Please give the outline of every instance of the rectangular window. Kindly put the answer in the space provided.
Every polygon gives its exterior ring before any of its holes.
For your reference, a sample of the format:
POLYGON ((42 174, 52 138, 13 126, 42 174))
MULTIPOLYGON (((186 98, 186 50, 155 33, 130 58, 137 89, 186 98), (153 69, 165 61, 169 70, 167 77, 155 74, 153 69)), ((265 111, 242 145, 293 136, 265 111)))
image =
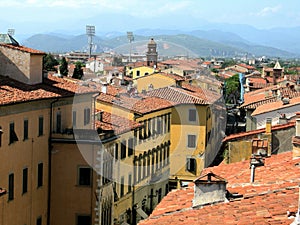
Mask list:
POLYGON ((194 158, 187 158, 186 166, 186 170, 192 173, 196 173, 196 159, 194 158))
POLYGON ((196 120, 196 111, 197 113, 196 109, 189 109, 189 121, 191 122, 195 122, 196 120))
POLYGON ((151 131, 152 133, 151 124, 152 124, 151 119, 148 119, 148 137, 151 137, 151 131))
POLYGON ((9 174, 8 189, 8 200, 13 200, 14 198, 14 174, 12 173, 13 174, 9 174))
POLYGON ((121 177, 120 190, 120 197, 124 196, 124 176, 121 177))
POLYGON ((157 117, 157 134, 161 134, 162 132, 162 128, 161 117, 157 117))
POLYGON ((78 183, 78 185, 86 186, 90 186, 91 184, 91 168, 87 167, 81 167, 80 169, 79 167, 78 183))
POLYGON ((156 124, 155 118, 152 118, 152 134, 154 137, 156 133, 155 128, 155 122, 156 124))
POLYGON ((86 125, 90 123, 90 108, 85 108, 84 111, 84 125, 86 125))
POLYGON ((132 192, 131 191, 132 177, 132 176, 130 173, 128 176, 128 193, 132 192))
POLYGON ((9 140, 9 144, 11 144, 19 140, 18 139, 18 138, 15 132, 14 127, 14 122, 11 122, 10 125, 10 131, 9 140))
POLYGON ((72 123, 74 129, 76 126, 76 111, 73 111, 72 114, 72 123))
POLYGON ((117 142, 115 145, 115 158, 117 161, 119 157, 119 153, 118 155, 119 151, 119 145, 117 142))
POLYGON ((121 159, 124 159, 126 156, 126 140, 125 140, 121 142, 121 159))
POLYGON ((77 225, 91 225, 91 216, 89 215, 78 215, 77 218, 77 225))
MULTIPOLYGON (((140 144, 143 139, 144 141, 143 131, 144 127, 141 127, 139 130, 139 142, 140 144)), ((140 122, 142 125, 143 126, 145 125, 143 123, 145 122, 140 122)))
POLYGON ((39 118, 38 127, 39 125, 38 130, 38 136, 42 136, 43 135, 44 125, 44 121, 43 116, 40 116, 39 118))
POLYGON ((143 134, 144 140, 147 139, 147 134, 148 136, 147 132, 148 128, 148 122, 149 121, 145 120, 143 122, 144 127, 143 130, 143 134))
POLYGON ((36 221, 36 225, 42 225, 42 217, 38 217, 36 221))
POLYGON ((57 112, 56 117, 56 133, 61 133, 62 122, 61 119, 61 112, 57 112))
POLYGON ((43 163, 39 163, 38 166, 38 172, 37 183, 37 187, 41 187, 43 184, 43 163))
POLYGON ((24 168, 23 171, 23 175, 22 190, 22 194, 27 193, 28 189, 28 168, 24 168))
POLYGON ((128 141, 128 156, 131 156, 133 153, 134 146, 134 142, 133 138, 130 138, 128 141))
POLYGON ((171 122, 171 113, 167 114, 167 132, 170 132, 171 122))
POLYGON ((196 135, 188 135, 188 146, 187 144, 188 148, 195 148, 196 146, 196 135))
POLYGON ((25 119, 24 122, 24 129, 23 136, 23 140, 27 140, 28 138, 28 119, 25 119))

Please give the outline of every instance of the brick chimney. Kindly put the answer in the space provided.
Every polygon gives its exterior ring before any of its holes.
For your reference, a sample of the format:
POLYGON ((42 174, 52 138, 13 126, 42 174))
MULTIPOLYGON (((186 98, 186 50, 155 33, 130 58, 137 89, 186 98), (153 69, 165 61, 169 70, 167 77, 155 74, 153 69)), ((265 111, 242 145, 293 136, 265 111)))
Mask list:
POLYGON ((268 144, 267 151, 267 155, 270 156, 272 151, 272 118, 268 118, 266 119, 266 123, 265 134, 264 132, 261 136, 261 139, 266 139, 268 144))
POLYGON ((211 204, 219 202, 223 202, 227 200, 226 197, 226 187, 227 181, 223 178, 218 176, 211 172, 208 173, 194 180, 194 192, 193 207, 199 207, 204 205, 211 204))

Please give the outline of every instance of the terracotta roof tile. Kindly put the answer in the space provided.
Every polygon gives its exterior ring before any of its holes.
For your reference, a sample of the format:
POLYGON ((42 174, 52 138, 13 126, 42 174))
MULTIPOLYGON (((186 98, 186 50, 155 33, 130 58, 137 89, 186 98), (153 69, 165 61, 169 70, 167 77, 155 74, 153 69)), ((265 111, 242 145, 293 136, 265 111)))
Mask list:
POLYGON ((89 87, 82 86, 75 82, 67 78, 62 78, 49 75, 48 78, 45 78, 43 83, 39 84, 32 85, 28 85, 7 77, 0 76, 0 105, 3 105, 16 103, 37 100, 42 99, 46 99, 60 97, 65 97, 74 96, 75 94, 92 93, 97 93, 98 91, 89 87))
POLYGON ((284 103, 280 100, 275 102, 272 102, 267 104, 263 104, 257 107, 251 115, 253 116, 268 112, 274 111, 276 110, 285 108, 293 106, 298 105, 300 104, 300 97, 296 97, 291 99, 290 99, 288 104, 282 104, 284 103))
POLYGON ((203 173, 210 171, 228 180, 227 189, 230 193, 238 193, 244 195, 240 198, 232 199, 228 202, 219 203, 208 205, 193 209, 192 206, 193 192, 193 186, 171 191, 161 202, 147 220, 140 221, 139 225, 162 224, 219 224, 221 220, 223 224, 291 224, 294 220, 288 218, 287 211, 294 213, 298 210, 300 171, 299 167, 300 159, 292 159, 292 152, 285 152, 265 159, 265 165, 256 168, 254 183, 250 183, 250 177, 249 160, 231 164, 221 164, 218 166, 205 169, 203 173))
POLYGON ((277 90, 280 92, 281 96, 288 95, 290 99, 291 98, 294 98, 300 96, 300 92, 290 89, 292 88, 286 87, 280 87, 272 85, 273 86, 271 86, 254 91, 249 92, 244 94, 244 103, 240 106, 241 108, 250 109, 256 109, 258 106, 267 104, 272 102, 281 101, 278 97, 277 95, 273 96, 272 91, 273 90, 277 90))
POLYGON ((168 108, 172 106, 172 102, 153 96, 135 95, 130 96, 130 95, 126 93, 126 94, 122 93, 117 96, 109 95, 111 94, 100 93, 100 94, 97 98, 98 101, 102 101, 108 103, 121 107, 134 112, 144 114, 144 113, 148 113, 159 110, 168 108))
POLYGON ((0 44, 0 46, 1 46, 17 50, 33 54, 38 54, 43 55, 46 53, 44 52, 30 48, 23 46, 17 46, 9 44, 0 44))
MULTIPOLYGON (((263 133, 265 132, 265 128, 260 128, 262 129, 253 130, 245 132, 235 133, 237 134, 232 134, 226 137, 221 141, 224 142, 225 142, 236 139, 245 138, 245 137, 258 134, 263 133)), ((280 130, 290 128, 295 126, 295 121, 284 124, 280 124, 272 126, 272 131, 280 130)))
POLYGON ((153 90, 148 92, 147 94, 151 96, 156 96, 167 100, 174 103, 175 104, 196 104, 205 105, 210 104, 217 100, 221 97, 220 95, 214 92, 203 89, 199 87, 197 87, 187 84, 182 84, 182 87, 180 87, 170 86, 153 90))
POLYGON ((114 131, 116 135, 121 134, 130 131, 142 126, 140 123, 136 122, 120 116, 106 112, 99 112, 103 115, 101 115, 101 120, 99 121, 100 120, 95 121, 96 127, 97 128, 99 128, 105 131, 114 131))

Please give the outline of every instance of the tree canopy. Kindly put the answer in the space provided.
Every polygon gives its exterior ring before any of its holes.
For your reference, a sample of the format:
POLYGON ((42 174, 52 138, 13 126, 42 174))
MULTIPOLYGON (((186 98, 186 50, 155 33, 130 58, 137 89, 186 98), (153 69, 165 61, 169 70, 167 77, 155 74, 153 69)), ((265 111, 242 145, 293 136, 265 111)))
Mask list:
POLYGON ((77 79, 81 79, 83 76, 84 75, 83 72, 82 66, 83 66, 81 62, 76 62, 75 65, 74 71, 72 77, 73 78, 77 79))
POLYGON ((59 65, 58 59, 57 61, 51 53, 47 53, 49 54, 44 55, 43 60, 43 66, 45 70, 50 71, 56 71, 58 70, 54 67, 58 65, 59 65))
POLYGON ((237 99, 239 99, 240 91, 240 85, 239 78, 239 74, 236 74, 231 77, 226 79, 225 82, 225 99, 226 103, 236 103, 237 99))
POLYGON ((61 75, 66 76, 68 75, 68 64, 65 57, 63 57, 60 63, 60 68, 59 66, 60 73, 61 75))

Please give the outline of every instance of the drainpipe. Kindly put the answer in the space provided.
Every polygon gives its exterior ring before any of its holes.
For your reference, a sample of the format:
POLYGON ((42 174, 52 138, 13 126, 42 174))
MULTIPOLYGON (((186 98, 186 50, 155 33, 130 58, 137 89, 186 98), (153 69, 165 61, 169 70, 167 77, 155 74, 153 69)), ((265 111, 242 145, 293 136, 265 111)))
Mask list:
POLYGON ((255 165, 252 164, 251 167, 251 178, 250 182, 253 183, 254 182, 255 174, 255 165))
POLYGON ((52 126, 53 118, 52 120, 53 114, 53 104, 59 101, 58 97, 57 99, 50 103, 50 124, 48 144, 48 204, 47 215, 48 213, 47 220, 47 225, 50 225, 50 219, 51 195, 51 166, 52 162, 51 157, 51 151, 52 147, 51 144, 52 130, 52 126))
POLYGON ((93 129, 96 130, 96 125, 95 120, 96 122, 95 118, 96 120, 96 99, 100 94, 100 92, 98 93, 93 96, 92 97, 94 106, 93 119, 93 129))

